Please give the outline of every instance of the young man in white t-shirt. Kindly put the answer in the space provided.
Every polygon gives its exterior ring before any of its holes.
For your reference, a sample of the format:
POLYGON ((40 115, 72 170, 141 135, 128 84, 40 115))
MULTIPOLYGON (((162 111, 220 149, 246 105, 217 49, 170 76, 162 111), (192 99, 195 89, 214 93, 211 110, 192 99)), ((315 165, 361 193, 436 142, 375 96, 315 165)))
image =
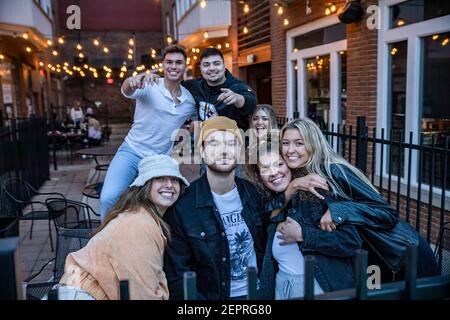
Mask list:
POLYGON ((177 131, 192 114, 196 113, 195 102, 191 94, 181 84, 186 68, 186 60, 187 56, 184 49, 176 44, 166 48, 163 55, 164 78, 157 79, 153 74, 140 73, 136 76, 127 78, 122 85, 122 93, 125 97, 136 100, 136 105, 133 124, 124 141, 118 150, 109 167, 102 190, 100 198, 100 213, 103 220, 109 210, 117 201, 119 197, 135 178, 138 172, 138 164, 144 157, 157 154, 171 155, 173 146, 172 134, 177 131))
POLYGON ((266 235, 265 230, 268 219, 263 208, 261 195, 253 184, 248 181, 235 176, 238 156, 243 146, 243 140, 235 121, 223 116, 216 116, 203 122, 199 139, 199 147, 203 158, 207 166, 205 174, 195 181, 191 185, 173 206, 164 214, 164 219, 170 226, 172 238, 166 251, 164 266, 168 282, 171 299, 183 299, 183 274, 187 271, 195 271, 197 275, 198 299, 223 300, 236 300, 245 299, 248 293, 247 278, 247 270, 253 266, 260 272, 266 244, 266 235))

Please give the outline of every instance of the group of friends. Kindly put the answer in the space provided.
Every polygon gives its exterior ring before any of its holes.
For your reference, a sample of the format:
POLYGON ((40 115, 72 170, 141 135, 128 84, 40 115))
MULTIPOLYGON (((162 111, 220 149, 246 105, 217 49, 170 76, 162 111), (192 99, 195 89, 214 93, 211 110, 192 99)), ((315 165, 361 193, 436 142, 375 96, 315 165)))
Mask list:
POLYGON ((257 294, 260 299, 293 299, 304 297, 304 255, 315 255, 314 288, 316 294, 354 287, 355 277, 354 261, 356 249, 363 248, 369 250, 369 263, 380 266, 383 282, 398 281, 404 277, 407 250, 410 245, 418 245, 418 277, 433 276, 439 273, 430 245, 408 224, 400 219, 396 212, 363 174, 333 150, 317 125, 309 119, 296 119, 279 128, 271 105, 257 105, 255 95, 247 85, 237 79, 226 69, 222 53, 216 48, 205 48, 200 57, 201 79, 183 81, 187 57, 184 49, 176 44, 166 48, 163 55, 164 77, 145 73, 126 79, 122 86, 122 95, 137 101, 132 127, 110 164, 101 194, 101 224, 85 247, 67 257, 64 273, 58 286, 59 299, 108 300, 119 299, 119 280, 129 280, 130 299, 183 299, 183 274, 188 271, 196 271, 198 299, 217 300, 241 300, 247 297, 247 271, 251 266, 257 269, 257 294), (173 142, 170 137, 190 118, 198 118, 202 121, 197 143, 205 169, 201 177, 191 183, 181 174, 179 163, 171 157, 173 142), (257 138, 248 146, 241 132, 250 129, 257 138), (238 166, 238 159, 242 153, 254 160, 238 166))

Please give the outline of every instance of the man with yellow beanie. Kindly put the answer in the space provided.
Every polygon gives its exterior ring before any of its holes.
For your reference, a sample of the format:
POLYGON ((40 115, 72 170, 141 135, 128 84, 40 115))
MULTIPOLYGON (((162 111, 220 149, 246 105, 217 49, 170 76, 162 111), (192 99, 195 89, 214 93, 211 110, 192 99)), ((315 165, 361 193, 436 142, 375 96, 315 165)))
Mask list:
POLYGON ((166 251, 164 264, 171 299, 183 299, 183 273, 187 271, 195 271, 197 275, 197 289, 199 299, 222 300, 234 300, 245 299, 247 294, 247 269, 254 266, 260 273, 266 242, 263 203, 260 195, 255 186, 248 181, 235 176, 235 171, 240 150, 243 146, 243 140, 235 121, 223 116, 216 116, 202 123, 198 144, 202 157, 207 166, 205 174, 191 184, 183 195, 166 213, 164 218, 170 227, 172 238, 166 251))

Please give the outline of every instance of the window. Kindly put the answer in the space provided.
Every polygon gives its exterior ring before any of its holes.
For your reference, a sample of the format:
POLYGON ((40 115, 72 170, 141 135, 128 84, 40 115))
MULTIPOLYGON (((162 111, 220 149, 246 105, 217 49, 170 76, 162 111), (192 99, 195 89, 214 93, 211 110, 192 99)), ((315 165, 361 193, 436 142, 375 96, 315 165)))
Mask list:
POLYGON ((395 28, 439 17, 450 14, 450 0, 409 0, 396 5, 390 6, 390 27, 395 28))
POLYGON ((409 133, 413 132, 413 143, 419 144, 423 135, 424 154, 421 160, 418 151, 413 151, 410 156, 394 147, 391 154, 385 151, 383 161, 386 165, 379 174, 388 175, 388 156, 392 155, 391 173, 396 176, 400 166, 400 177, 405 184, 409 168, 411 172, 411 184, 418 186, 419 177, 423 188, 429 188, 431 183, 435 192, 442 192, 442 183, 446 178, 446 189, 450 190, 450 170, 444 178, 442 169, 444 165, 442 153, 437 153, 433 162, 428 149, 434 142, 435 148, 443 148, 446 137, 450 137, 450 90, 448 90, 450 82, 450 1, 411 0, 407 1, 389 0, 380 0, 380 16, 389 16, 389 21, 381 20, 378 38, 378 80, 377 119, 378 137, 382 128, 388 128, 385 138, 393 138, 396 142, 401 136, 409 143, 409 133), (418 171, 419 161, 422 161, 422 171, 418 171), (431 178, 432 168, 435 174, 431 178), (392 129, 392 137, 388 136, 392 129), (411 160, 411 168, 408 167, 411 160))
POLYGON ((310 59, 306 59, 306 67, 307 75, 306 79, 307 95, 307 116, 322 127, 325 128, 329 122, 330 100, 330 55, 323 56, 319 56, 310 59))
POLYGON ((293 29, 287 32, 288 58, 291 62, 287 64, 288 72, 288 90, 287 113, 288 117, 292 117, 297 110, 300 117, 308 117, 314 120, 322 127, 331 128, 331 124, 345 124, 347 96, 346 92, 347 86, 347 54, 346 26, 340 22, 336 16, 330 16, 293 29))
POLYGON ((312 31, 306 34, 303 34, 294 38, 294 48, 299 50, 313 47, 334 42, 337 41, 346 39, 346 24, 340 23, 327 27, 312 31))

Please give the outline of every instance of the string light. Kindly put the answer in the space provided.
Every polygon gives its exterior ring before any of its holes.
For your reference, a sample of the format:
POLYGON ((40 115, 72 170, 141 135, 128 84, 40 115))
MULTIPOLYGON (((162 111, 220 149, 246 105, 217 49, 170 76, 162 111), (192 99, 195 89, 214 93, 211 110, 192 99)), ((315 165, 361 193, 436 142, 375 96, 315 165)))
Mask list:
POLYGON ((336 12, 337 8, 336 10, 336 5, 333 3, 330 8, 330 9, 332 13, 336 12))
POLYGON ((26 51, 29 53, 32 51, 30 47, 26 47, 26 51))
MULTIPOLYGON (((44 64, 41 60, 41 62, 39 62, 39 64, 42 68, 44 65, 44 64)), ((1 54, 0 57, 1 59, 1 54)))
POLYGON ((221 44, 218 44, 217 47, 220 51, 222 48, 221 44))
POLYGON ((230 47, 230 44, 229 43, 225 43, 225 47, 228 48, 230 47))
POLYGON ((173 41, 174 40, 170 37, 172 36, 167 36, 167 43, 170 45, 173 41))
POLYGON ((393 49, 392 47, 391 54, 391 55, 395 55, 397 53, 398 49, 394 47, 393 49))
POLYGON ((84 58, 84 54, 80 52, 78 56, 80 57, 78 58, 84 58))
POLYGON ((443 45, 441 46, 446 46, 449 42, 449 38, 447 38, 443 40, 441 44, 443 45))
POLYGON ((397 23, 397 26, 401 26, 405 24, 406 23, 405 20, 404 20, 400 18, 397 23))
POLYGON ((280 15, 282 15, 284 11, 282 6, 279 6, 278 11, 277 9, 277 14, 280 15))
POLYGON ((439 37, 439 35, 433 35, 432 38, 432 40, 437 40, 439 37))
POLYGON ((47 44, 48 46, 52 46, 53 45, 53 41, 51 40, 47 40, 47 44))
POLYGON ((65 40, 64 42, 64 38, 60 37, 58 39, 58 43, 63 44, 64 44, 65 40))
POLYGON ((133 56, 129 54, 128 55, 128 59, 131 60, 133 59, 133 56))
POLYGON ((205 31, 203 36, 204 36, 205 39, 208 39, 209 35, 207 31, 205 31))
POLYGON ((200 7, 203 8, 205 8, 207 4, 206 1, 207 0, 202 0, 200 3, 200 7))
POLYGON ((55 50, 54 49, 52 53, 54 56, 58 56, 58 52, 55 50))
POLYGON ((103 49, 104 53, 109 53, 109 51, 108 47, 104 47, 103 49))
POLYGON ((246 15, 250 10, 249 5, 247 4, 245 4, 243 10, 246 15))
POLYGON ((134 41, 131 37, 129 40, 129 45, 132 46, 134 45, 134 41))
POLYGON ((5 58, 6 57, 2 54, 0 54, 0 60, 4 60, 5 58))
POLYGON ((23 38, 27 40, 29 37, 28 33, 26 31, 22 36, 23 38))
POLYGON ((94 39, 93 43, 95 46, 99 46, 100 43, 98 39, 94 39))
POLYGON ((78 43, 76 47, 77 49, 78 50, 82 50, 82 47, 80 43, 78 43))
POLYGON ((246 27, 243 28, 243 33, 246 34, 249 32, 248 28, 246 27))
POLYGON ((283 22, 284 26, 287 26, 289 23, 289 21, 286 17, 283 22))
POLYGON ((129 49, 128 52, 129 54, 133 54, 133 49, 129 49))
POLYGON ((327 15, 330 15, 331 13, 331 11, 329 7, 327 7, 325 11, 326 16, 327 15))

